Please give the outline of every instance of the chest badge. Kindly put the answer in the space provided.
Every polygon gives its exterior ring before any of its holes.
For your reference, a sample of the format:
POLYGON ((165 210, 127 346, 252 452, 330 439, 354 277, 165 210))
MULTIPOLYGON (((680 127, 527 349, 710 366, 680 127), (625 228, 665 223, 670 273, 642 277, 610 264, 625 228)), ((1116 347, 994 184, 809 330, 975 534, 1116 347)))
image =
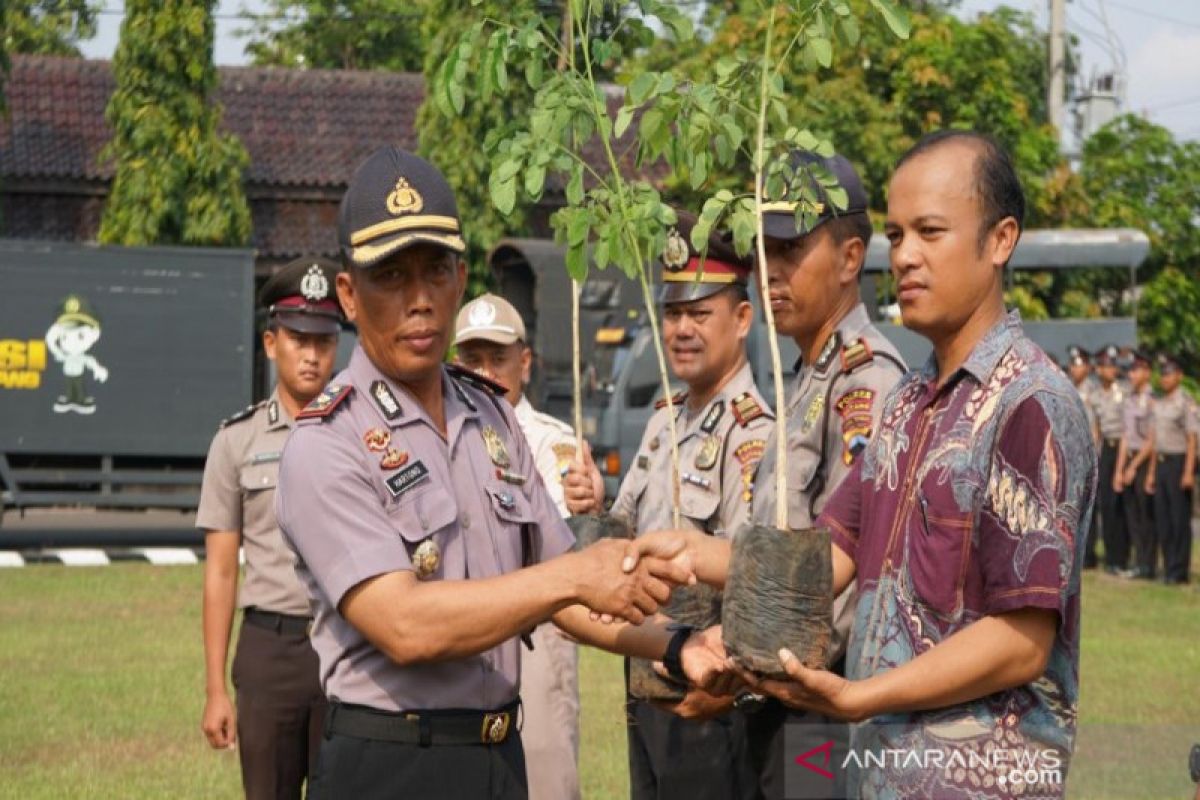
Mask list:
POLYGON ((509 467, 511 462, 505 443, 493 426, 487 425, 482 429, 482 435, 489 457, 494 465, 502 469, 509 467))
POLYGON ((380 462, 381 469, 386 470, 392 470, 397 469, 405 465, 409 459, 408 452, 394 448, 388 447, 380 462))
POLYGON ((818 420, 824 409, 825 400, 823 395, 817 394, 813 399, 806 411, 802 420, 801 428, 801 432, 806 434, 811 430, 818 420))
POLYGON ((715 466, 719 455, 721 443, 719 439, 715 436, 710 435, 705 437, 700 446, 694 462, 695 467, 700 470, 708 470, 715 466))
POLYGON ((379 428, 371 428, 364 434, 363 439, 364 443, 369 451, 374 452, 385 452, 390 444, 390 433, 379 428))
POLYGON ((435 573, 440 563, 440 549, 433 538, 423 540, 416 548, 411 559, 415 574, 420 579, 426 579, 435 573))
POLYGON ((514 497, 509 491, 503 491, 496 494, 497 501, 501 509, 507 511, 512 511, 516 506, 516 502, 514 497))

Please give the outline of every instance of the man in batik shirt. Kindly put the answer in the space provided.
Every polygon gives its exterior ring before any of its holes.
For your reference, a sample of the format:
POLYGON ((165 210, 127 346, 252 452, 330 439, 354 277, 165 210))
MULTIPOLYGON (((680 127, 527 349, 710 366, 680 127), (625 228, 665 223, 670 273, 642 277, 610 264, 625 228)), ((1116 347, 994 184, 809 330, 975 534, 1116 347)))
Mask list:
MULTIPOLYGON (((834 593, 856 579, 860 596, 847 654, 847 677, 805 668, 787 650, 780 653, 790 681, 745 680, 790 705, 856 721, 851 740, 851 796, 877 798, 1061 797, 1074 738, 1078 689, 1080 569, 1096 488, 1096 454, 1079 395, 1052 360, 1024 335, 1018 316, 1003 309, 1003 272, 1020 235, 1025 200, 1008 156, 989 138, 957 130, 928 136, 901 159, 890 186, 886 232, 905 325, 931 339, 935 351, 924 369, 908 374, 886 399, 879 431, 817 520, 833 531, 834 593)), ((638 540, 638 551, 669 557, 683 551, 701 581, 723 582, 720 560, 696 541, 671 532, 638 540)))

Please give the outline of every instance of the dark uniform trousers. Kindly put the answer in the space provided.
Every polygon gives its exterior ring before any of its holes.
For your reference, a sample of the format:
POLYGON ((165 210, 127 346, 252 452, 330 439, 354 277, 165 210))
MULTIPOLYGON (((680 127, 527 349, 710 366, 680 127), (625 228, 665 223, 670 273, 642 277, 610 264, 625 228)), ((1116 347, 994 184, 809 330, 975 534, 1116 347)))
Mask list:
POLYGON ((848 746, 850 731, 846 723, 811 712, 790 709, 772 698, 760 710, 745 715, 747 738, 751 760, 758 776, 758 793, 752 796, 772 800, 785 800, 790 797, 842 799, 846 797, 845 771, 833 769, 835 776, 833 780, 806 770, 793 771, 790 783, 784 777, 789 760, 834 740, 833 753, 845 753, 848 746))
POLYGON ((686 720, 646 702, 627 696, 627 734, 629 751, 631 800, 725 800, 757 797, 754 790, 754 774, 748 758, 743 715, 733 711, 705 721, 686 720))
POLYGON ((1106 567, 1113 569, 1124 569, 1128 566, 1129 552, 1129 541, 1124 514, 1122 495, 1114 491, 1112 484, 1118 452, 1119 440, 1107 439, 1102 442, 1099 461, 1099 475, 1098 486, 1100 523, 1105 553, 1104 559, 1106 567))
POLYGON ((1156 554, 1153 509, 1153 497, 1146 492, 1145 481, 1149 466, 1148 459, 1137 468, 1134 483, 1124 488, 1122 495, 1127 528, 1135 550, 1135 556, 1139 574, 1144 577, 1153 577, 1155 573, 1156 554))
POLYGON ((1154 505, 1158 547, 1162 552, 1164 567, 1164 577, 1168 580, 1187 580, 1190 563, 1192 534, 1190 517, 1192 505, 1191 492, 1183 490, 1180 485, 1182 479, 1185 458, 1185 454, 1160 454, 1157 459, 1154 505))
POLYGON ((307 635, 302 618, 279 615, 256 616, 250 610, 242 625, 232 666, 232 680, 236 689, 238 746, 245 794, 248 800, 299 799, 319 746, 327 703, 320 688, 318 660, 307 635))
POLYGON ((519 733, 514 725, 504 740, 496 744, 413 744, 359 737, 327 730, 309 786, 308 800, 450 800, 527 800, 528 794, 524 752, 519 733))

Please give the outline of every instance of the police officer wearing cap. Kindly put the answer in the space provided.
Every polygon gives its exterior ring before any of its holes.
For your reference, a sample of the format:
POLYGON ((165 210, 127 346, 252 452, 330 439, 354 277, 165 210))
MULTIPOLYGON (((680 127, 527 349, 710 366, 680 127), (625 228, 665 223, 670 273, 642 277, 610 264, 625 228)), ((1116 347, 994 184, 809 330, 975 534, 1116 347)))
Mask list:
POLYGON ((1134 545, 1136 565, 1126 573, 1127 577, 1149 580, 1155 577, 1156 555, 1153 508, 1147 480, 1154 451, 1154 405, 1150 382, 1151 369, 1149 356, 1133 348, 1128 375, 1129 381, 1129 393, 1124 402, 1122 436, 1118 450, 1116 469, 1113 479, 1113 488, 1122 493, 1127 529, 1134 545))
MULTIPOLYGON (((1070 345, 1067 350, 1067 360, 1064 368, 1081 398, 1090 430, 1095 430, 1096 424, 1095 415, 1092 403, 1092 394, 1098 390, 1099 385, 1091 370, 1091 357, 1088 351, 1078 345, 1070 345)), ((1099 514, 1093 514, 1088 541, 1086 545, 1083 568, 1090 569, 1097 567, 1097 545, 1099 526, 1099 514)))
POLYGON ((203 623, 207 698, 201 727, 213 748, 238 747, 244 788, 247 798, 298 798, 315 760, 326 704, 319 685, 317 659, 308 637, 311 618, 307 591, 295 575, 293 555, 284 542, 275 517, 275 490, 281 453, 297 413, 320 393, 333 371, 342 313, 333 290, 338 267, 322 258, 300 258, 285 266, 265 282, 258 303, 266 312, 267 328, 261 336, 267 357, 275 364, 278 382, 269 398, 225 420, 214 438, 206 462, 196 526, 205 531, 206 556, 203 595, 203 623), (226 686, 227 655, 235 608, 243 609, 243 621, 233 661, 232 678, 236 691, 236 714, 226 686), (245 579, 238 589, 239 549, 245 554, 245 579))
MULTIPOLYGON (((801 354, 785 405, 789 459, 787 517, 790 530, 811 528, 825 503, 850 470, 879 425, 884 400, 907 369, 900 355, 870 320, 860 296, 859 281, 872 232, 866 192, 854 167, 842 156, 823 157, 801 151, 790 156, 798 180, 811 180, 809 170, 815 165, 835 176, 850 200, 843 211, 826 201, 820 213, 808 224, 797 224, 794 203, 768 203, 763 218, 768 291, 778 333, 793 337, 801 354)), ((784 797, 784 770, 789 752, 812 738, 811 747, 827 741, 834 722, 812 713, 787 709, 774 699, 756 711, 753 699, 741 701, 746 710, 751 753, 760 776, 760 790, 767 799, 784 797), (796 739, 785 752, 785 731, 796 739)), ((829 661, 832 670, 844 675, 844 654, 857 598, 854 582, 833 603, 834 628, 829 661)), ((757 524, 775 525, 775 443, 771 439, 760 466, 752 517, 757 524)), ((843 788, 812 772, 805 796, 837 796, 843 788)), ((820 198, 824 190, 814 182, 812 187, 820 198)))
MULTIPOLYGON (((458 363, 504 386, 506 399, 513 407, 518 424, 528 442, 537 470, 557 508, 564 517, 569 515, 563 495, 562 478, 570 462, 576 458, 576 442, 572 428, 557 419, 534 409, 522 390, 529 383, 534 353, 526 342, 526 329, 519 313, 506 299, 487 293, 462 306, 454 329, 458 363)), ((552 623, 542 623, 532 633, 533 649, 521 649, 523 724, 521 730, 526 759, 530 800, 578 800, 580 794, 578 767, 579 730, 578 655, 576 644, 552 623)))
MULTIPOLYGON (((747 291, 750 262, 714 233, 703 255, 690 244, 696 217, 679 211, 677 224, 668 229, 662 260, 663 340, 672 373, 686 385, 686 392, 675 397, 670 412, 664 400, 649 421, 633 463, 622 482, 610 512, 627 520, 639 535, 671 526, 674 488, 668 413, 674 412, 679 451, 681 524, 687 529, 722 538, 731 538, 746 521, 755 488, 752 479, 774 417, 755 385, 744 347, 754 318, 747 291)), ((726 798, 754 796, 754 776, 747 755, 742 717, 732 712, 732 698, 716 698, 694 690, 670 708, 628 696, 627 713, 631 797, 637 800, 676 798, 726 798)), ((601 498, 594 491, 600 484, 595 466, 586 456, 582 466, 573 466, 566 481, 568 506, 577 513, 599 510, 601 498)), ((704 627, 719 623, 719 605, 709 604, 713 614, 704 627)))
POLYGON ((1164 565, 1163 581, 1169 584, 1184 584, 1188 582, 1191 551, 1191 515, 1195 465, 1197 430, 1196 402, 1181 388, 1182 372, 1179 363, 1170 355, 1160 354, 1157 360, 1162 395, 1154 400, 1154 456, 1151 460, 1146 486, 1153 496, 1156 537, 1155 551, 1161 551, 1164 565))
POLYGON ((1100 531, 1104 546, 1105 571, 1110 574, 1119 574, 1127 568, 1129 557, 1129 541, 1124 514, 1124 504, 1121 492, 1117 487, 1117 462, 1124 425, 1124 404, 1129 392, 1118 379, 1118 350, 1115 345, 1107 345, 1099 350, 1094 357, 1099 386, 1089 396, 1095 438, 1098 443, 1099 457, 1098 506, 1100 521, 1100 531))
POLYGON ((280 466, 276 512, 316 611, 312 639, 329 708, 309 798, 526 798, 525 761, 516 720, 520 680, 518 639, 549 618, 581 641, 644 658, 676 660, 691 672, 705 655, 651 616, 675 584, 693 579, 685 564, 664 560, 627 560, 632 547, 610 539, 573 554, 571 534, 548 494, 511 408, 487 380, 444 364, 466 281, 465 248, 453 192, 437 168, 418 157, 390 145, 374 152, 357 170, 342 200, 337 225, 344 270, 336 278, 338 298, 359 332, 350 363, 298 417, 280 466), (624 620, 610 625, 592 619, 588 611, 624 620))

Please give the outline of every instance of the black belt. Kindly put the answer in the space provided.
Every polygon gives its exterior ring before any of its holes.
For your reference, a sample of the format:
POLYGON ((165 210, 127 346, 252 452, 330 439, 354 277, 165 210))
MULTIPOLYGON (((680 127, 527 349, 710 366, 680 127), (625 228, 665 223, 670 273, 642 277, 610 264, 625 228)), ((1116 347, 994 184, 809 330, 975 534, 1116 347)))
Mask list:
POLYGON ((298 634, 309 635, 312 622, 310 617, 283 614, 259 609, 255 607, 247 607, 244 613, 244 621, 249 624, 278 633, 298 634))
POLYGON ((454 746, 488 744, 499 744, 505 741, 513 730, 520 698, 494 711, 456 710, 389 712, 369 707, 343 704, 335 701, 330 704, 326 720, 326 734, 333 733, 364 739, 418 745, 425 747, 436 745, 454 746))

